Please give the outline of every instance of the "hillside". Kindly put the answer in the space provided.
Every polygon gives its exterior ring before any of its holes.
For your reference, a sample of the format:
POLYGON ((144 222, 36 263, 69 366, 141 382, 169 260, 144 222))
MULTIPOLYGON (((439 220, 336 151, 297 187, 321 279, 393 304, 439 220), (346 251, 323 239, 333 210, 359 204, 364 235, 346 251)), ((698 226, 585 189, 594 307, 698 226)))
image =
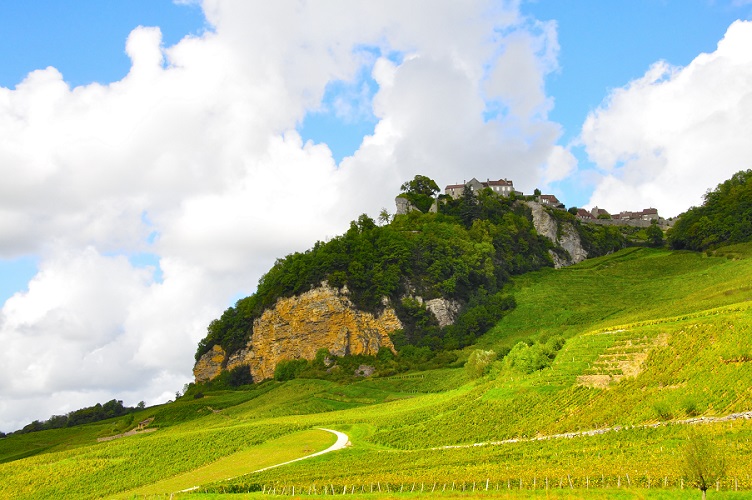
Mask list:
POLYGON ((360 491, 423 488, 485 489, 604 488, 647 496, 647 488, 680 490, 684 485, 680 463, 687 438, 697 434, 710 437, 716 447, 726 451, 728 467, 720 488, 751 490, 752 424, 745 416, 752 408, 752 244, 720 248, 714 255, 634 247, 563 269, 546 269, 513 278, 504 291, 515 296, 516 305, 475 347, 503 352, 526 340, 525 346, 559 336, 567 339, 549 367, 527 374, 498 360, 487 375, 472 381, 461 367, 362 379, 353 383, 306 379, 258 384, 239 391, 206 391, 200 399, 185 395, 176 402, 133 414, 135 421, 152 416, 154 432, 96 444, 95 438, 124 427, 124 418, 72 428, 8 437, 0 446, 0 496, 11 498, 71 497, 82 498, 167 493, 240 475, 263 467, 272 449, 281 461, 327 447, 334 438, 314 428, 325 427, 347 432, 353 445, 348 449, 218 484, 215 491, 266 489, 322 492, 324 485, 341 493, 346 486, 360 491), (596 429, 601 431, 564 439, 553 436, 596 429))
MULTIPOLYGON (((627 241, 619 228, 582 224, 571 213, 542 205, 534 200, 500 195, 487 188, 476 193, 469 190, 457 199, 443 195, 435 199, 436 183, 421 175, 402 186, 418 207, 393 217, 382 214, 379 225, 365 214, 352 222, 347 233, 326 242, 319 242, 306 252, 291 254, 278 261, 260 281, 256 293, 237 302, 209 325, 206 337, 198 344, 194 373, 198 384, 221 378, 217 383, 228 384, 225 379, 260 382, 275 377, 278 364, 293 372, 307 370, 304 361, 313 362, 320 349, 335 357, 359 356, 376 357, 383 349, 404 360, 419 349, 425 359, 441 358, 446 366, 458 358, 450 352, 470 346, 514 307, 514 298, 504 290, 511 277, 546 268, 561 267, 623 248, 627 241)), ((377 375, 406 369, 403 364, 396 367, 375 366, 377 375)), ((316 368, 309 365, 308 377, 316 368)))

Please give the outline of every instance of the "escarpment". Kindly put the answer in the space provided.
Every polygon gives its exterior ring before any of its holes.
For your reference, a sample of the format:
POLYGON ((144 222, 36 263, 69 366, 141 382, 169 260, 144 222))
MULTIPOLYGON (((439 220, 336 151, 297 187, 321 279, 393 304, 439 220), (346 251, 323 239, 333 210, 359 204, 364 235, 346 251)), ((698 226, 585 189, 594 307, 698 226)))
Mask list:
POLYGON ((558 221, 544 209, 540 203, 532 202, 526 202, 532 211, 533 223, 537 233, 547 238, 567 252, 564 256, 550 249, 549 252, 556 268, 564 267, 578 263, 588 258, 588 253, 583 247, 580 236, 572 223, 558 221))
POLYGON ((345 291, 332 288, 324 282, 322 285, 298 296, 278 299, 273 307, 265 310, 254 322, 252 337, 243 349, 229 354, 216 345, 199 359, 194 368, 194 375, 197 382, 211 380, 220 374, 222 370, 231 370, 239 366, 248 366, 254 380, 259 381, 273 377, 276 365, 283 359, 314 359, 317 350, 325 348, 337 356, 365 354, 374 356, 383 347, 394 350, 389 334, 403 326, 392 308, 386 306, 378 316, 356 309, 345 291))

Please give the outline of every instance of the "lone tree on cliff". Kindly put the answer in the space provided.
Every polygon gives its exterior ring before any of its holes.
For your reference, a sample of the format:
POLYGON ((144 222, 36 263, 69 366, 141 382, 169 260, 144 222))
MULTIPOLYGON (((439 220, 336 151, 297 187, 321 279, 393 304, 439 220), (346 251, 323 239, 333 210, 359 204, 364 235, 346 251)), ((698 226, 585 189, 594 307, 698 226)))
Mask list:
POLYGON ((413 180, 402 183, 401 190, 405 197, 417 208, 424 213, 428 212, 434 202, 435 196, 440 190, 435 181, 428 177, 421 175, 416 175, 413 180))

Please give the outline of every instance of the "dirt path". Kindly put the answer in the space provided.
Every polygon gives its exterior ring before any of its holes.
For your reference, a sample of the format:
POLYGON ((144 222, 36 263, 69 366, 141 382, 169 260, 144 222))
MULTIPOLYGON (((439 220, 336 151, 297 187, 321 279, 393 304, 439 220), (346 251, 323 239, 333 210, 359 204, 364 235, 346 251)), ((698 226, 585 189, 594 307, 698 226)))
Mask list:
MULTIPOLYGON (((337 438, 336 442, 328 448, 324 450, 301 457, 288 461, 259 469, 243 475, 244 476, 257 473, 303 460, 308 459, 345 448, 351 444, 347 435, 339 431, 323 428, 318 429, 334 434, 337 438)), ((199 489, 199 485, 194 487, 179 491, 181 493, 193 491, 199 489)), ((243 476, 236 476, 229 478, 223 480, 225 481, 229 481, 243 476)))
POLYGON ((325 450, 308 455, 302 457, 278 464, 277 464, 253 471, 252 473, 256 473, 264 471, 299 461, 311 458, 344 448, 350 444, 348 436, 341 432, 334 430, 323 428, 319 428, 321 430, 335 434, 337 437, 337 441, 331 446, 325 450))
POLYGON ((553 439, 570 438, 585 436, 591 436, 603 434, 610 432, 616 432, 626 428, 656 428, 668 424, 693 425, 707 423, 722 422, 743 419, 752 419, 752 411, 735 413, 719 417, 698 417, 694 418, 630 426, 618 426, 582 431, 532 437, 514 438, 498 441, 489 441, 470 444, 454 445, 447 445, 428 449, 432 450, 455 449, 499 445, 526 442, 541 441, 553 439))

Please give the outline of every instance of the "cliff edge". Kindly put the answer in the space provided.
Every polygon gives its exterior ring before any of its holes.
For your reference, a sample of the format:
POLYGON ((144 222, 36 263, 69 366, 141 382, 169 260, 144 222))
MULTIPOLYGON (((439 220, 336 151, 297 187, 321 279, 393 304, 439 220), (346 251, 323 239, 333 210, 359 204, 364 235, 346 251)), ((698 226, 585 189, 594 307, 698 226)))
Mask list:
POLYGON ((218 344, 198 359, 193 371, 197 383, 213 379, 224 370, 231 370, 239 366, 248 366, 254 381, 259 381, 272 378, 277 364, 282 360, 301 359, 314 359, 317 350, 324 348, 336 356, 353 355, 375 355, 383 347, 395 350, 388 334, 403 327, 393 308, 386 306, 381 314, 377 316, 356 309, 348 297, 346 290, 338 290, 323 282, 319 287, 297 296, 278 299, 274 306, 264 311, 262 315, 254 321, 252 338, 243 349, 228 355, 218 344))
POLYGON ((569 222, 560 222, 547 212, 541 204, 536 202, 526 202, 532 212, 534 227, 539 234, 547 238, 567 252, 567 255, 562 255, 552 250, 548 250, 554 262, 554 267, 558 269, 584 261, 588 256, 587 251, 583 248, 580 236, 573 224, 569 222))

